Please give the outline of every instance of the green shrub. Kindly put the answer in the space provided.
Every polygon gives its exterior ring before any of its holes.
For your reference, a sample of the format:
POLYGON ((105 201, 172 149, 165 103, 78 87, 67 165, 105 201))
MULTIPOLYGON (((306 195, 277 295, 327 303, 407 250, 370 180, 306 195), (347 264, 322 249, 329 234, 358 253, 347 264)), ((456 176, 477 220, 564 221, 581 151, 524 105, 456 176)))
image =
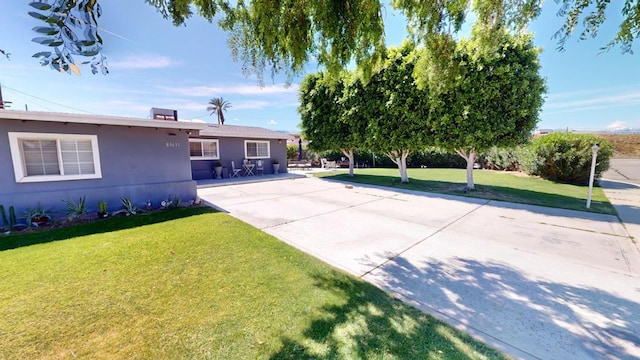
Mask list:
POLYGON ((287 159, 289 159, 293 160, 293 159, 297 160, 298 156, 298 145, 287 145, 287 159))
POLYGON ((3 228, 10 230, 9 220, 8 219, 6 215, 5 209, 3 205, 0 205, 0 216, 2 220, 2 224, 3 228))
POLYGON ((494 170, 517 171, 519 170, 519 163, 520 151, 518 147, 503 148, 493 147, 480 156, 481 157, 482 167, 488 169, 494 170))
POLYGON ((466 161, 460 156, 458 154, 437 148, 430 148, 424 151, 412 153, 407 160, 407 166, 411 168, 418 168, 424 166, 431 168, 466 168, 466 161))
POLYGON ((550 180, 579 185, 587 185, 589 180, 592 157, 591 147, 597 142, 600 147, 598 152, 595 176, 596 180, 600 178, 602 173, 609 168, 609 161, 613 152, 613 147, 607 140, 590 134, 560 133, 554 133, 533 139, 531 144, 523 148, 520 158, 521 168, 531 175, 537 175, 550 180))
MULTIPOLYGON (((371 152, 356 149, 354 152, 354 162, 358 164, 365 164, 371 166, 373 160, 373 156, 371 152)), ((340 161, 344 157, 346 160, 346 156, 341 152, 343 151, 327 151, 318 153, 313 156, 320 158, 325 158, 329 161, 340 161)), ((377 167, 386 167, 378 164, 382 156, 376 154, 376 158, 375 162, 377 167)))

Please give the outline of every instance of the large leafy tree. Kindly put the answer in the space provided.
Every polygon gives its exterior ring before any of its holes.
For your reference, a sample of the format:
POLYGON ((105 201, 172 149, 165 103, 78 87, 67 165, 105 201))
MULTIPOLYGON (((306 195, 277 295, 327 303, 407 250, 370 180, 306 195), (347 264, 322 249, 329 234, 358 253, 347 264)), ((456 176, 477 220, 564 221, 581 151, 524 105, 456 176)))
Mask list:
MULTIPOLYGON (((467 189, 474 189, 473 174, 473 166, 477 154, 494 146, 504 147, 522 143, 527 141, 538 120, 538 115, 543 103, 543 95, 546 89, 544 79, 539 75, 538 49, 534 47, 531 35, 513 35, 504 30, 494 33, 497 43, 502 44, 492 52, 483 51, 477 37, 461 41, 457 46, 451 60, 457 74, 451 86, 431 97, 433 120, 430 124, 432 128, 436 144, 450 150, 454 150, 467 161, 467 189)), ((483 29, 474 29, 474 35, 483 29)))
POLYGON ((215 98, 210 99, 209 104, 210 104, 207 108, 208 111, 211 111, 211 115, 215 114, 217 115, 218 123, 219 124, 223 125, 225 121, 224 115, 224 111, 232 107, 231 103, 229 101, 225 100, 221 97, 215 98))
POLYGON ((324 73, 320 73, 307 75, 300 85, 300 105, 298 109, 301 117, 302 134, 309 142, 309 149, 316 151, 340 150, 349 160, 349 176, 354 176, 354 150, 362 145, 364 129, 366 125, 366 119, 354 115, 354 102, 359 95, 358 90, 360 82, 356 79, 352 81, 352 74, 345 72, 341 73, 340 77, 337 81, 329 79, 324 73))
MULTIPOLYGON (((350 61, 355 61, 362 69, 370 70, 380 61, 384 50, 383 2, 378 0, 319 1, 299 0, 258 0, 231 2, 224 0, 145 0, 176 25, 181 25, 196 11, 198 15, 210 21, 217 17, 219 26, 229 33, 229 43, 234 57, 243 63, 243 70, 262 76, 264 72, 284 72, 292 75, 302 71, 304 65, 312 57, 335 77, 350 61)), ((477 21, 486 25, 497 25, 516 30, 522 29, 539 14, 542 0, 440 0, 436 1, 392 0, 392 6, 405 14, 408 19, 408 28, 415 42, 427 45, 436 61, 432 61, 431 78, 437 79, 436 83, 450 80, 450 72, 446 65, 455 47, 453 34, 459 30, 469 12, 473 12, 477 21)), ((43 64, 58 70, 76 72, 78 62, 91 64, 92 72, 108 72, 102 52, 102 41, 98 32, 100 11, 99 0, 41 0, 30 3, 36 9, 29 14, 43 22, 43 26, 34 28, 40 34, 35 40, 48 49, 36 54, 43 64)), ((606 10, 611 2, 603 0, 555 0, 559 5, 559 15, 566 19, 557 35, 561 45, 583 23, 584 29, 580 34, 581 39, 595 35, 606 19, 606 10)), ((640 6, 637 0, 624 0, 620 30, 608 46, 620 44, 627 52, 640 30, 640 6)), ((483 41, 490 44, 496 38, 488 34, 483 41)))
POLYGON ((382 66, 374 71, 369 81, 364 86, 363 96, 358 97, 365 115, 369 119, 365 140, 367 148, 378 153, 384 153, 397 165, 400 173, 401 181, 405 183, 409 182, 406 159, 414 151, 423 150, 430 140, 429 126, 430 114, 427 91, 419 88, 415 82, 413 74, 416 61, 415 52, 409 43, 405 43, 402 47, 390 49, 382 66))

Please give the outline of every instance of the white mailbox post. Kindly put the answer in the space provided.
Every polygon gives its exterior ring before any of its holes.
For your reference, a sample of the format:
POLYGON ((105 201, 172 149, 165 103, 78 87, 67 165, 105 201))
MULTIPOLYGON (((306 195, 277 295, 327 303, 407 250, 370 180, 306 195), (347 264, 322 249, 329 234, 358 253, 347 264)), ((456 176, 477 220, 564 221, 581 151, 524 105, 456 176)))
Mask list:
POLYGON ((591 204, 592 191, 594 179, 596 163, 597 155, 599 148, 598 144, 594 144, 591 148, 592 152, 592 161, 590 175, 589 184, 588 195, 587 199, 586 208, 589 209, 591 204))

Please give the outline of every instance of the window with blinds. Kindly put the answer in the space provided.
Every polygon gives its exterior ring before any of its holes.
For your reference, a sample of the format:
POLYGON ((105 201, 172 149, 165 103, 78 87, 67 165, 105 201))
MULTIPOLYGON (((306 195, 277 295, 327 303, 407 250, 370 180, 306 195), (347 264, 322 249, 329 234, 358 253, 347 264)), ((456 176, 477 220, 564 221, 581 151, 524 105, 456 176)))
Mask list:
POLYGON ((21 182, 49 181, 100 178, 101 177, 98 152, 97 136, 92 135, 42 134, 28 133, 9 133, 10 143, 16 176, 16 181, 21 182))
POLYGON ((245 156, 247 159, 258 158, 270 158, 270 141, 257 141, 245 140, 245 156))
POLYGON ((219 159, 219 144, 218 140, 206 140, 190 139, 189 141, 190 155, 192 160, 197 160, 212 159, 216 160, 219 159))

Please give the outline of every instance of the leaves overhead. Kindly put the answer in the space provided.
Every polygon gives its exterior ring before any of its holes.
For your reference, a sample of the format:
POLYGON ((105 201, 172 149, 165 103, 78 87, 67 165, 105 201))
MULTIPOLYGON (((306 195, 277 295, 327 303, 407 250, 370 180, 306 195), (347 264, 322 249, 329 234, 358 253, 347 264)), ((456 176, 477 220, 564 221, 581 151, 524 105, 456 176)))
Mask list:
POLYGON ((98 19, 101 15, 101 8, 96 0, 55 0, 50 4, 47 0, 38 2, 32 2, 28 4, 37 11, 27 13, 32 17, 44 23, 44 26, 37 26, 32 29, 40 35, 32 40, 33 41, 47 47, 47 51, 38 52, 32 56, 39 59, 42 66, 49 66, 53 69, 62 72, 80 75, 79 65, 89 65, 93 74, 99 73, 108 74, 106 59, 102 53, 102 39, 98 33, 98 19))
MULTIPOLYGON (((302 72, 304 66, 312 61, 325 68, 329 77, 336 78, 341 70, 354 61, 364 73, 368 73, 382 61, 385 38, 383 16, 386 4, 379 0, 334 0, 320 1, 298 0, 241 0, 230 2, 223 0, 144 0, 176 25, 181 25, 195 13, 208 21, 218 20, 218 25, 228 33, 228 42, 234 59, 241 62, 245 74, 256 74, 261 81, 265 74, 285 73, 289 78, 302 72)), ((526 28, 530 21, 539 15, 543 0, 391 0, 391 6, 407 16, 407 28, 415 44, 425 45, 431 52, 430 71, 434 83, 440 81, 449 82, 454 73, 447 66, 455 48, 455 36, 471 12, 479 24, 485 27, 484 43, 489 48, 496 45, 492 32, 504 29, 517 32, 526 28)), ((37 33, 47 35, 34 40, 44 46, 54 48, 48 56, 45 50, 37 54, 43 65, 62 71, 74 70, 69 64, 90 64, 93 72, 108 73, 102 50, 102 40, 98 33, 98 20, 101 11, 98 0, 43 0, 29 3, 35 10, 28 14, 46 24, 33 28, 37 33), (76 61, 76 57, 87 57, 82 61, 76 61)), ((561 50, 568 38, 581 26, 580 39, 596 36, 599 28, 606 21, 610 0, 554 0, 558 5, 558 15, 564 19, 564 24, 556 34, 561 50)), ((640 5, 637 0, 624 0, 619 31, 604 50, 620 44, 623 51, 630 52, 632 43, 640 32, 640 5)))
POLYGON ((496 52, 488 53, 481 51, 482 42, 478 38, 464 39, 457 46, 451 61, 455 64, 458 73, 450 88, 431 98, 431 107, 435 113, 431 124, 437 145, 452 150, 459 149, 472 150, 479 152, 495 146, 510 146, 525 142, 538 121, 538 115, 543 103, 542 96, 546 90, 544 80, 539 74, 538 49, 534 47, 531 35, 513 35, 504 30, 496 39, 503 45, 496 52))
MULTIPOLYGON (((578 28, 582 28, 578 35, 580 40, 585 40, 591 37, 593 38, 597 36, 599 28, 604 24, 607 19, 607 10, 611 4, 611 0, 588 0, 584 1, 572 0, 554 0, 560 5, 556 15, 565 19, 563 26, 554 34, 554 38, 558 39, 558 49, 563 51, 565 47, 565 43, 576 30, 578 28)), ((607 51, 616 46, 620 46, 623 53, 633 53, 632 49, 633 41, 637 38, 640 33, 640 3, 636 0, 624 0, 624 4, 621 11, 622 19, 615 36, 606 45, 601 48, 602 51, 607 51)), ((616 4, 622 0, 616 0, 616 4)))

